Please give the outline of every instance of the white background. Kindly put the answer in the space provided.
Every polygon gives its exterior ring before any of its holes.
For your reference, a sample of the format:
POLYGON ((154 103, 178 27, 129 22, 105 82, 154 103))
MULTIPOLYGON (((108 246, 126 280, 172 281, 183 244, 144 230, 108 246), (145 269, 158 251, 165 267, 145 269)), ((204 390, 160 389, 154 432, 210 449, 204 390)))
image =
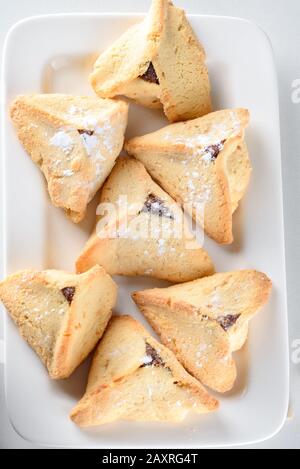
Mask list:
MULTIPOLYGON (((300 104, 292 103, 293 80, 300 79, 300 4, 298 0, 175 0, 176 5, 184 7, 188 13, 212 14, 247 18, 259 24, 269 36, 273 45, 279 81, 283 170, 287 270, 288 299, 291 357, 295 340, 300 339, 300 312, 297 307, 300 302, 299 266, 300 262, 300 222, 298 202, 300 198, 300 114, 300 104)), ((0 53, 1 55, 5 35, 12 24, 27 16, 50 13, 71 12, 129 11, 139 12, 147 10, 151 0, 0 0, 0 53)), ((291 362, 291 382, 289 418, 281 432, 271 440, 250 448, 300 448, 300 364, 291 362)), ((35 448, 15 433, 9 422, 5 407, 3 379, 3 365, 0 365, 0 448, 35 448)), ((0 339, 2 336, 2 322, 0 322, 0 339)), ((257 419, 263 419, 265 415, 259 415, 257 419)), ((253 53, 260 54, 258 50, 253 53)))

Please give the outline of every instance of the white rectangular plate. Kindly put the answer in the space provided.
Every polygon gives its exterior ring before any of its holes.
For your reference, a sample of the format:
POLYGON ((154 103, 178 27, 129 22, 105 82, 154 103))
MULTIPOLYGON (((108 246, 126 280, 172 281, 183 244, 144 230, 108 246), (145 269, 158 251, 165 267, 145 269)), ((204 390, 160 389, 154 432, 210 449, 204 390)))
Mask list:
MULTIPOLYGON (((68 415, 73 406, 84 392, 88 365, 84 363, 70 379, 60 382, 51 381, 35 354, 20 337, 13 323, 6 318, 6 385, 7 403, 12 424, 19 434, 33 442, 52 446, 113 448, 118 447, 182 447, 206 447, 249 443, 269 438, 279 430, 286 418, 288 398, 288 351, 281 170, 279 120, 276 78, 270 44, 264 33, 252 23, 240 19, 204 16, 191 16, 190 20, 195 31, 207 51, 215 109, 230 107, 247 107, 251 114, 251 123, 246 135, 253 167, 252 179, 248 193, 234 218, 235 241, 230 247, 220 247, 210 240, 205 240, 205 247, 212 256, 219 271, 246 268, 254 268, 267 272, 275 285, 269 303, 251 324, 248 345, 238 354, 239 378, 233 391, 222 397, 220 410, 213 414, 202 416, 190 415, 181 425, 118 422, 91 430, 81 430, 69 420, 68 415)), ((6 42, 4 65, 4 109, 5 241, 5 274, 24 268, 57 268, 74 270, 74 262, 91 230, 95 216, 95 203, 91 204, 87 221, 77 226, 68 221, 61 211, 51 206, 45 187, 43 177, 22 148, 10 123, 7 110, 10 103, 17 94, 48 92, 90 93, 87 77, 95 54, 109 45, 130 25, 138 21, 142 15, 73 14, 31 18, 21 22, 12 28, 6 42)), ((165 122, 160 112, 132 106, 127 137, 144 133, 161 127, 165 122)), ((130 291, 161 283, 153 280, 118 278, 120 288, 119 301, 115 311, 119 313, 129 313, 142 320, 130 297, 130 291)))

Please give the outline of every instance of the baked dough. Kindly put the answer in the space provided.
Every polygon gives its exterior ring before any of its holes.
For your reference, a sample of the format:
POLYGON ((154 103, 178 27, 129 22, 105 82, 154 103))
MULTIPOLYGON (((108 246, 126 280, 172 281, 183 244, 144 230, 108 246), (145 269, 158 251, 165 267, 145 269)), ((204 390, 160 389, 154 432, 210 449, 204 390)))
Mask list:
POLYGON ((124 134, 126 128, 128 105, 122 101, 106 100, 87 96, 83 97, 57 94, 30 95, 18 96, 11 106, 11 116, 21 143, 34 162, 39 166, 47 181, 49 194, 53 205, 63 208, 73 222, 78 223, 84 218, 88 204, 102 185, 110 172, 123 146, 124 134))
POLYGON ((221 244, 229 244, 233 241, 232 228, 232 216, 245 192, 249 182, 251 172, 251 168, 246 145, 244 141, 244 132, 249 120, 249 112, 245 109, 228 109, 211 113, 203 117, 181 123, 171 124, 155 132, 129 140, 125 146, 126 151, 143 163, 150 174, 172 198, 182 205, 185 209, 204 229, 206 234, 221 244))
POLYGON ((18 271, 0 283, 0 298, 18 327, 21 334, 38 355, 48 370, 51 378, 58 379, 67 378, 87 356, 95 346, 102 335, 111 316, 113 306, 115 305, 117 288, 115 284, 102 267, 96 266, 87 272, 80 275, 54 270, 37 271, 31 270, 18 271))
POLYGON ((158 185, 154 183, 142 164, 133 158, 121 157, 117 162, 102 191, 98 213, 101 206, 105 215, 99 218, 94 231, 77 261, 76 266, 78 272, 85 271, 95 264, 100 264, 112 275, 124 275, 133 276, 140 275, 149 276, 176 282, 182 282, 212 274, 214 270, 213 265, 209 257, 183 223, 183 213, 180 207, 158 185), (111 208, 112 212, 106 212, 111 208))
POLYGON ((205 62, 205 52, 195 35, 185 15, 184 11, 176 7, 168 0, 152 0, 150 11, 142 22, 129 28, 113 45, 100 55, 94 66, 90 81, 96 93, 101 97, 113 97, 119 95, 125 95, 140 104, 152 108, 158 108, 162 106, 167 117, 172 122, 190 119, 204 115, 211 112, 210 86, 208 72, 205 62))
POLYGON ((164 421, 177 422, 183 420, 188 412, 205 413, 215 410, 218 406, 218 401, 207 393, 199 382, 189 375, 179 363, 172 352, 152 338, 146 330, 135 320, 129 316, 119 316, 112 319, 95 353, 89 375, 86 393, 72 411, 70 417, 77 424, 82 427, 92 426, 104 424, 118 420, 153 421, 164 421))
POLYGON ((178 359, 187 370, 204 385, 222 393, 228 391, 233 387, 236 377, 236 366, 232 356, 233 352, 240 349, 244 344, 247 338, 249 322, 257 312, 268 300, 271 288, 271 282, 265 274, 252 270, 218 273, 209 277, 175 286, 135 292, 132 297, 164 344, 173 351, 178 359))

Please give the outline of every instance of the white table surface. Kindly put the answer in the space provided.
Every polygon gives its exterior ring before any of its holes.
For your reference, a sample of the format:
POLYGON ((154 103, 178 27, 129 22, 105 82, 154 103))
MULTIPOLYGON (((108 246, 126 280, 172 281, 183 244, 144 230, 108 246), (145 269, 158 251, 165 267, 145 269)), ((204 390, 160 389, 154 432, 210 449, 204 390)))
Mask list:
MULTIPOLYGON (((300 286, 298 277, 300 273, 300 220, 298 202, 300 198, 300 90, 297 99, 293 99, 293 87, 299 79, 298 88, 300 88, 300 0, 175 0, 176 5, 184 7, 188 13, 210 14, 241 17, 254 21, 262 27, 270 38, 273 45, 278 76, 281 122, 285 224, 287 271, 288 299, 290 338, 291 371, 290 410, 286 423, 281 432, 270 440, 249 448, 300 448, 300 353, 294 348, 298 340, 298 349, 300 349, 300 313, 297 308, 300 301, 300 286)), ((70 12, 147 11, 150 0, 15 0, 6 1, 0 0, 0 55, 2 55, 3 42, 8 29, 17 21, 28 16, 51 13, 70 12)), ((37 447, 23 440, 13 429, 8 419, 5 405, 3 375, 4 364, 0 364, 0 448, 17 448, 36 449, 37 447)), ((2 318, 0 318, 0 341, 3 336, 2 318)), ((2 357, 0 346, 0 363, 2 357)), ((264 419, 263 415, 257 417, 264 419)), ((0 225, 0 237, 2 232, 0 225)))

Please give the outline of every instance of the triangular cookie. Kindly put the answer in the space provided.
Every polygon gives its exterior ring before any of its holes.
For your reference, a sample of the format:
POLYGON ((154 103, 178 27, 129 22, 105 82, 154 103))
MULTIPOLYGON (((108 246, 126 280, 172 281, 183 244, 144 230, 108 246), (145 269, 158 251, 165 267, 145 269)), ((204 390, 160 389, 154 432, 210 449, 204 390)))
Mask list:
POLYGON ((83 397, 71 412, 71 418, 74 422, 82 427, 99 425, 119 420, 154 421, 182 421, 189 411, 203 413, 215 410, 218 406, 218 401, 207 393, 200 383, 189 375, 179 363, 172 352, 154 340, 138 322, 129 316, 119 316, 112 319, 95 353, 90 372, 86 392, 83 397))
POLYGON ((130 140, 125 147, 128 153, 134 156, 143 163, 153 178, 178 202, 190 213, 197 222, 203 226, 207 235, 221 244, 228 244, 232 242, 232 214, 236 208, 248 185, 251 169, 246 146, 244 142, 244 131, 249 119, 249 112, 244 109, 231 109, 214 112, 203 117, 186 122, 169 125, 155 132, 130 140))
POLYGON ((204 384, 219 392, 225 392, 231 389, 236 377, 236 367, 231 354, 242 347, 247 338, 249 321, 261 306, 265 304, 270 294, 271 282, 265 274, 252 270, 245 270, 236 272, 218 273, 212 276, 184 284, 165 288, 148 290, 134 293, 133 298, 164 344, 173 351, 184 367, 196 378, 204 384))
POLYGON ((156 108, 162 106, 167 117, 171 122, 195 118, 211 112, 210 86, 207 68, 205 62, 205 51, 199 42, 186 18, 184 11, 176 7, 168 0, 152 0, 152 4, 148 14, 142 22, 129 28, 110 48, 100 55, 94 66, 94 70, 90 78, 91 83, 96 93, 102 97, 113 97, 117 95, 124 95, 147 107, 156 108))
POLYGON ((188 227, 183 222, 183 214, 181 209, 158 185, 154 183, 142 164, 133 158, 119 158, 112 172, 103 188, 99 208, 106 214, 97 222, 95 230, 77 261, 76 267, 78 272, 82 272, 97 264, 103 265, 107 272, 113 275, 127 275, 131 276, 144 275, 177 282, 182 282, 209 275, 213 273, 213 266, 209 257, 188 231, 188 227))
POLYGON ((111 316, 116 299, 116 286, 108 274, 100 266, 96 266, 82 275, 77 275, 55 270, 36 271, 30 270, 19 271, 0 283, 0 298, 18 327, 21 334, 38 355, 47 368, 51 378, 60 379, 68 377, 85 358, 95 346, 102 335, 111 316))
POLYGON ((17 131, 20 141, 35 163, 39 166, 47 181, 49 194, 53 205, 63 208, 72 221, 76 223, 84 218, 88 204, 108 176, 122 148, 127 121, 127 104, 121 101, 105 100, 92 97, 84 97, 56 94, 46 94, 42 95, 34 95, 18 96, 11 107, 11 117, 17 131))

